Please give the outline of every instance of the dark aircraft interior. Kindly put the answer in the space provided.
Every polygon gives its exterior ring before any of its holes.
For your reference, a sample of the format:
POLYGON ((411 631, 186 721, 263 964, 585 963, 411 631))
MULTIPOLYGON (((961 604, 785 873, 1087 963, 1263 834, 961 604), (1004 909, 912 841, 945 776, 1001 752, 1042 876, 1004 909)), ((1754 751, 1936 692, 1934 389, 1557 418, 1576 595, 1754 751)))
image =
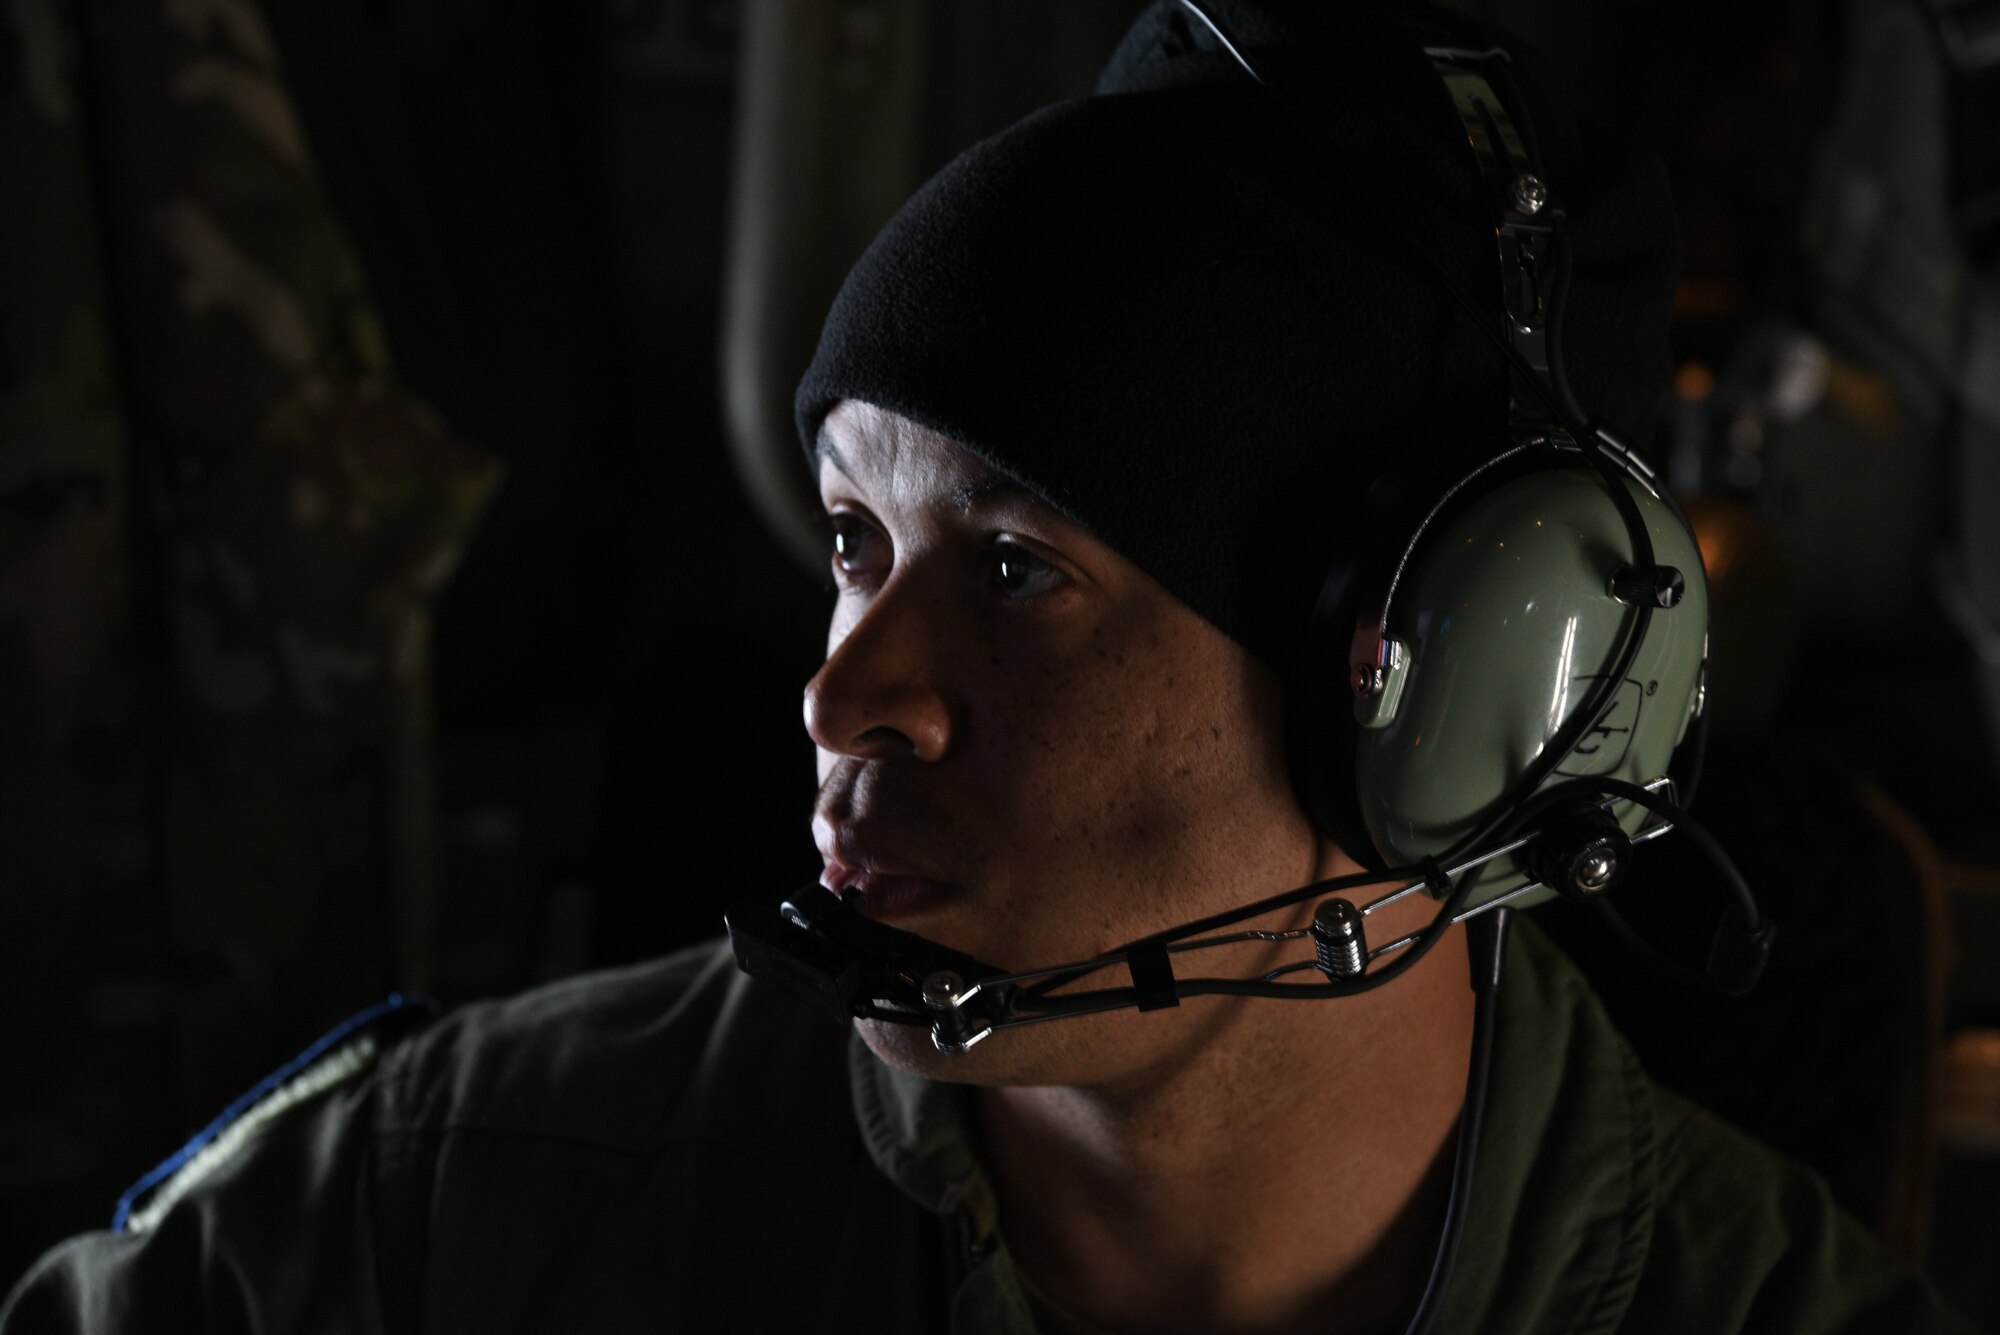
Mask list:
MULTIPOLYGON (((60 1237, 107 1223, 117 1194, 260 1077, 345 1017, 399 988, 453 1004, 645 959, 718 934, 725 895, 810 881, 813 765, 798 694, 825 652, 828 538, 795 438, 791 397, 840 278, 905 196, 962 148, 1042 105, 1083 94, 1141 0, 405 0, 218 0, 210 5, 19 5, 7 20, 0 363, 0 1291, 60 1237)), ((1594 921, 1559 902, 1534 913, 1579 964, 1657 1079, 1825 1175, 1839 1201, 1977 1322, 2000 1318, 2000 804, 2000 26, 1993 0, 1446 0, 1539 46, 1588 116, 1650 146, 1670 174, 1682 234, 1672 386, 1650 454, 1692 517, 1713 586, 1713 721, 1698 812, 1766 899, 1781 935, 1762 985, 1747 997, 1690 996, 1632 968, 1594 921)), ((1635 926, 1697 954, 1704 943, 1661 892, 1714 874, 1670 837, 1621 890, 1635 926)))

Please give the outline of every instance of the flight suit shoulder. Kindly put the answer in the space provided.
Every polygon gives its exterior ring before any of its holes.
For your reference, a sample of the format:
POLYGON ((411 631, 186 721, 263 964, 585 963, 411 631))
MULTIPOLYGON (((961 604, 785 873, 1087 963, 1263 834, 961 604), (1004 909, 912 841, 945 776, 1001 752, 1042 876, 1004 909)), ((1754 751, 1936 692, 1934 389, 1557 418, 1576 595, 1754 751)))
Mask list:
POLYGON ((1644 1330, 1855 1332, 1898 1331, 1972 1335, 1973 1328, 1944 1307, 1926 1281, 1838 1206, 1823 1178, 1677 1095, 1655 1086, 1659 1143, 1659 1192, 1648 1264, 1631 1311, 1648 1315, 1644 1330))
POLYGON ((846 1101, 845 1029, 741 975, 725 943, 717 940, 639 965, 579 976, 500 1000, 460 1007, 384 1054, 377 1134, 485 1133, 543 1137, 645 1156, 673 1143, 698 1140, 738 1144, 761 1154, 779 1137, 797 1151, 801 1132, 781 1112, 805 1097, 846 1101))
POLYGON ((505 999, 469 1004, 413 1029, 361 1016, 276 1072, 131 1196, 119 1228, 82 1235, 48 1252, 0 1307, 0 1335, 106 1329, 405 1329, 417 1326, 439 1246, 462 1244, 469 1219, 529 1230, 537 1211, 639 1209, 624 1197, 643 1188, 648 1173, 617 1170, 623 1162, 688 1177, 704 1162, 729 1163, 728 1194, 802 1180, 845 1180, 861 1156, 849 1108, 845 1029, 742 977, 719 942, 639 965, 565 980, 505 999))
POLYGON ((0 1307, 0 1331, 5 1335, 117 1330, 378 1329, 373 1245, 366 1210, 374 1169, 370 1129, 380 1030, 374 1024, 356 1023, 336 1030, 248 1093, 121 1198, 114 1227, 80 1235, 46 1253, 0 1307))

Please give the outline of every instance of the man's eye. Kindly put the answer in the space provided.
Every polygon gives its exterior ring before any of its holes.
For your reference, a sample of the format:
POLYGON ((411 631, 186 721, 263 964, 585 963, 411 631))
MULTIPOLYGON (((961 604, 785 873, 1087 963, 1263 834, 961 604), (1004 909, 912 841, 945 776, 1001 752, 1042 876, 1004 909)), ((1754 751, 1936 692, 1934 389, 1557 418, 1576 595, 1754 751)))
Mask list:
POLYGON ((1050 591, 1061 586, 1067 578, 1059 569, 1015 543, 1003 541, 996 544, 995 581, 1008 598, 1028 598, 1050 591))
POLYGON ((848 514, 830 516, 832 554, 831 560, 837 574, 853 577, 874 573, 885 563, 887 554, 885 542, 881 534, 865 523, 848 514))

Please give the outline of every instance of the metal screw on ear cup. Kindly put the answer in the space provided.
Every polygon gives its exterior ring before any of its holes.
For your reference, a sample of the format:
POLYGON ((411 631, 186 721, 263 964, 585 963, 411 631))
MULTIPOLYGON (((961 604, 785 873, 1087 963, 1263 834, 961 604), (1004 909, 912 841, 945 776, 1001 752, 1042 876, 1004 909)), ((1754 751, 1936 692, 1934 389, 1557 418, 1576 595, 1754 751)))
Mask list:
POLYGON ((1316 966, 1331 979, 1346 979, 1360 976, 1366 968, 1367 959, 1364 920, 1353 904, 1341 898, 1330 898, 1317 905, 1309 932, 1315 942, 1316 966))
POLYGON ((1515 179, 1512 186, 1512 199, 1519 211, 1530 216, 1536 215, 1546 206, 1548 199, 1546 187, 1536 176, 1524 173, 1515 179))
POLYGON ((1628 835, 1604 809, 1592 804, 1554 818, 1542 829, 1531 858, 1537 880, 1570 899, 1591 899, 1614 887, 1623 878, 1631 845, 1628 835))
POLYGON ((1589 854, 1577 866, 1572 880, 1576 889, 1587 894, 1593 894, 1603 889, 1611 883, 1618 871, 1618 859, 1609 849, 1600 849, 1589 854))
POLYGON ((1351 686, 1357 698, 1367 698, 1380 693, 1385 683, 1385 675, 1381 669, 1364 666, 1356 666, 1351 673, 1351 686))

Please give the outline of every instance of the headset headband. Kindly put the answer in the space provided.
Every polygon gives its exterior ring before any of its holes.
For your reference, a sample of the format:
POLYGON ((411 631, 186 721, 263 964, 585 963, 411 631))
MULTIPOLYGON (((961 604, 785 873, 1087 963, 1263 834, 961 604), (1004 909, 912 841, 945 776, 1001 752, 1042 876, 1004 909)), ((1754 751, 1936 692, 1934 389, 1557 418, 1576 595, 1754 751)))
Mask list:
POLYGON ((1480 171, 1495 225, 1507 335, 1519 358, 1510 360, 1510 422, 1516 436, 1544 433, 1557 424, 1548 408, 1549 396, 1522 382, 1531 373, 1544 387, 1551 386, 1549 320, 1556 268, 1552 252, 1563 215, 1559 204, 1549 192, 1534 143, 1516 125, 1493 81, 1510 87, 1508 54, 1498 46, 1480 50, 1435 45, 1424 48, 1459 113, 1480 171))

